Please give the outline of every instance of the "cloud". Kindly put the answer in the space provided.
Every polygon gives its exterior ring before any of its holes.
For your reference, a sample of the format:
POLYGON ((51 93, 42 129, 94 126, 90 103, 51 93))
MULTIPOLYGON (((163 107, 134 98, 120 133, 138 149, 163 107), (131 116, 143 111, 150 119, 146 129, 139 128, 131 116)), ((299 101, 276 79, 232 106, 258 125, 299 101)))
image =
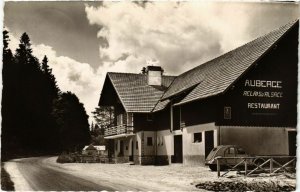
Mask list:
POLYGON ((111 62, 111 66, 116 66, 123 65, 116 61, 124 54, 133 56, 123 60, 130 66, 129 59, 132 63, 134 57, 142 62, 138 65, 138 69, 134 69, 128 66, 128 69, 135 70, 139 70, 146 65, 146 60, 158 60, 164 67, 166 72, 177 74, 185 69, 195 66, 195 63, 199 64, 205 60, 212 58, 214 55, 234 47, 241 42, 245 42, 244 31, 246 28, 244 17, 244 10, 237 10, 237 14, 240 20, 232 20, 231 26, 223 20, 229 20, 233 15, 223 14, 221 9, 209 3, 179 3, 174 2, 170 3, 148 3, 144 8, 136 4, 127 2, 120 2, 118 3, 112 2, 105 3, 101 6, 96 8, 91 6, 86 6, 87 17, 90 23, 103 26, 98 33, 98 38, 102 38, 107 39, 109 47, 99 47, 100 56, 101 60, 111 62), (240 28, 232 34, 230 28, 234 25, 240 28), (222 33, 220 33, 220 28, 222 28, 222 33), (234 37, 235 41, 231 41, 234 37))
MULTIPOLYGON (((97 71, 92 68, 90 64, 86 63, 81 63, 71 58, 63 56, 58 56, 55 50, 50 46, 42 44, 35 44, 31 41, 32 45, 33 55, 37 57, 41 61, 46 54, 49 61, 49 65, 52 69, 54 75, 55 75, 58 85, 63 92, 70 91, 76 94, 80 100, 84 105, 87 112, 90 117, 90 120, 92 120, 91 113, 97 105, 99 99, 101 83, 97 71)), ((21 36, 10 33, 10 39, 9 46, 13 52, 18 47, 19 41, 15 36, 21 36)))
MULTIPOLYGON (((166 72, 170 74, 178 74, 235 48, 251 40, 265 32, 279 26, 283 23, 290 21, 290 16, 295 18, 295 13, 298 14, 297 6, 289 6, 277 4, 248 3, 194 2, 152 2, 141 5, 127 1, 123 2, 104 2, 101 6, 97 7, 86 5, 85 10, 90 24, 101 26, 97 36, 98 38, 107 40, 106 46, 99 45, 99 55, 102 63, 110 63, 111 68, 119 68, 118 72, 137 72, 144 66, 148 60, 157 60, 164 67, 166 72), (260 26, 264 30, 258 30, 260 26), (122 62, 119 58, 123 58, 122 62)), ((105 68, 108 64, 104 64, 105 68)))
MULTIPOLYGON (((104 2, 98 7, 86 4, 85 8, 86 16, 90 24, 100 26, 96 37, 100 40, 99 49, 99 60, 102 65, 91 67, 90 63, 83 63, 69 57, 59 55, 53 47, 45 44, 36 44, 32 41, 33 54, 41 60, 46 54, 49 59, 49 64, 62 91, 73 91, 83 103, 89 115, 97 105, 104 80, 107 72, 130 72, 139 73, 147 63, 157 63, 165 68, 165 73, 177 75, 243 44, 265 33, 298 17, 298 7, 290 4, 231 3, 187 2, 155 2, 140 4, 127 2, 104 2)), ((10 33, 10 46, 13 51, 18 47, 20 34, 10 33)))
MULTIPOLYGON (((83 104, 90 118, 89 120, 92 121, 92 112, 98 104, 99 99, 101 90, 107 71, 116 72, 123 71, 128 71, 128 68, 132 68, 134 69, 139 68, 139 64, 144 62, 143 58, 139 58, 132 56, 122 55, 115 63, 115 65, 111 65, 111 62, 104 62, 102 66, 98 67, 98 69, 94 69, 90 64, 86 63, 82 63, 75 60, 69 57, 63 56, 58 56, 57 52, 51 46, 43 44, 36 44, 31 41, 32 45, 33 55, 37 57, 41 61, 46 54, 49 61, 49 65, 52 69, 52 71, 56 78, 58 85, 63 92, 70 91, 76 94, 80 100, 83 104), (129 64, 125 63, 129 61, 129 64)), ((9 45, 10 49, 15 53, 16 48, 18 48, 19 42, 18 37, 22 34, 15 34, 12 32, 9 33, 10 38, 9 45)), ((7 27, 5 28, 9 31, 7 27)))

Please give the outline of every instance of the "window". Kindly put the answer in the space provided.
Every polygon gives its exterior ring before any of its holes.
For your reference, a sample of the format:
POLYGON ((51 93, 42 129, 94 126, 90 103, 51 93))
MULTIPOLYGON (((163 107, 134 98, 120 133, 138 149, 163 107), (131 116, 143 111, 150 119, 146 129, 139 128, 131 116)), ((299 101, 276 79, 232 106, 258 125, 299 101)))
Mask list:
POLYGON ((114 150, 118 150, 118 140, 115 146, 116 149, 114 150))
POLYGON ((199 133, 194 133, 194 143, 198 143, 202 142, 202 132, 197 132, 199 133))
POLYGON ((138 141, 136 141, 136 150, 138 150, 138 141))
POLYGON ((127 125, 129 126, 133 126, 133 113, 127 113, 127 125))
POLYGON ((242 148, 238 148, 237 151, 238 154, 246 154, 244 150, 242 148))
POLYGON ((157 137, 157 145, 160 146, 160 145, 163 146, 163 137, 157 137))
POLYGON ((125 149, 128 150, 128 146, 126 145, 125 149))
POLYGON ((147 121, 153 121, 153 114, 147 114, 147 121))
POLYGON ((225 153, 228 154, 234 155, 235 153, 235 148, 231 148, 233 147, 229 148, 228 148, 225 153))
POLYGON ((147 146, 152 146, 153 144, 152 137, 147 137, 147 146))
POLYGON ((119 114, 118 116, 117 114, 117 125, 122 125, 123 123, 123 114, 119 114))
POLYGON ((231 107, 224 107, 224 119, 231 119, 231 107))

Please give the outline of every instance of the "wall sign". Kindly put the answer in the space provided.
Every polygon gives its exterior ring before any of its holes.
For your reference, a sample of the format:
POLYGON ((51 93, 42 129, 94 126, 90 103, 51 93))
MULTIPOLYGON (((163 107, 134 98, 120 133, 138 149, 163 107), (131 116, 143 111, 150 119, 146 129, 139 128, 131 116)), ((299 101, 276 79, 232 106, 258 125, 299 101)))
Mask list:
POLYGON ((278 98, 283 98, 283 90, 282 92, 283 85, 282 81, 261 80, 257 79, 254 80, 246 79, 244 83, 245 90, 244 90, 242 94, 244 97, 248 97, 253 98, 252 101, 254 100, 257 102, 248 102, 247 104, 247 108, 250 109, 258 109, 265 110, 263 109, 274 110, 279 110, 280 108, 281 103, 279 102, 278 98), (269 98, 267 102, 262 102, 262 98, 269 98))
MULTIPOLYGON (((220 99, 222 104, 218 111, 219 116, 220 114, 218 125, 262 127, 296 127, 297 123, 297 103, 298 73, 298 38, 299 32, 298 27, 289 32, 277 42, 277 50, 272 49, 268 51, 245 72, 220 99), (224 108, 229 106, 231 107, 231 119, 226 119, 227 109, 224 108)), ((244 59, 248 58, 245 54, 244 59)))

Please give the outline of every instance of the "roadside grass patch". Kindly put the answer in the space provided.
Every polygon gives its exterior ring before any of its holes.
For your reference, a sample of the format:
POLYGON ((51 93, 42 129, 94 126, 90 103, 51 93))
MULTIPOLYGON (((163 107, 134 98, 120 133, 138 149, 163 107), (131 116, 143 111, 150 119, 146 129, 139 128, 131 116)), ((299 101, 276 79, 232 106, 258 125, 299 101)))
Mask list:
POLYGON ((241 181, 207 181, 196 184, 197 189, 198 188, 203 189, 210 191, 230 191, 234 192, 247 191, 252 191, 256 192, 265 191, 272 191, 276 192, 289 191, 293 191, 295 190, 295 186, 294 186, 284 183, 277 181, 273 181, 271 180, 267 182, 265 181, 255 181, 251 182, 241 181))
POLYGON ((14 185, 14 184, 11 179, 10 176, 6 170, 4 169, 3 164, 2 162, 1 167, 1 189, 4 191, 13 191, 15 190, 14 185))

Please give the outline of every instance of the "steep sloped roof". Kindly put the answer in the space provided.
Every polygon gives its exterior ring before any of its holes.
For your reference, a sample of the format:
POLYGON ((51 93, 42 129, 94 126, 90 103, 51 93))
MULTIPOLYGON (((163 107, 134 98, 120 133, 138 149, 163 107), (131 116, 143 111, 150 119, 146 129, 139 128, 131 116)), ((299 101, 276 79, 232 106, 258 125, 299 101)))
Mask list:
POLYGON ((248 43, 212 60, 207 62, 180 75, 175 79, 166 92, 163 96, 162 100, 172 97, 181 93, 189 89, 193 89, 190 93, 177 104, 178 105, 189 102, 193 100, 199 99, 212 96, 223 92, 236 80, 255 62, 281 38, 296 22, 292 22, 273 31, 248 43))
POLYGON ((156 105, 159 101, 165 91, 169 86, 175 77, 171 76, 162 76, 162 86, 149 86, 147 83, 147 75, 142 74, 124 73, 115 73, 109 72, 108 75, 124 107, 127 112, 151 112, 156 105))
POLYGON ((170 102, 170 100, 166 99, 168 100, 159 101, 155 106, 152 111, 152 112, 156 112, 161 110, 165 108, 170 102))
POLYGON ((98 150, 92 145, 87 145, 89 146, 86 146, 82 149, 85 150, 98 150))

